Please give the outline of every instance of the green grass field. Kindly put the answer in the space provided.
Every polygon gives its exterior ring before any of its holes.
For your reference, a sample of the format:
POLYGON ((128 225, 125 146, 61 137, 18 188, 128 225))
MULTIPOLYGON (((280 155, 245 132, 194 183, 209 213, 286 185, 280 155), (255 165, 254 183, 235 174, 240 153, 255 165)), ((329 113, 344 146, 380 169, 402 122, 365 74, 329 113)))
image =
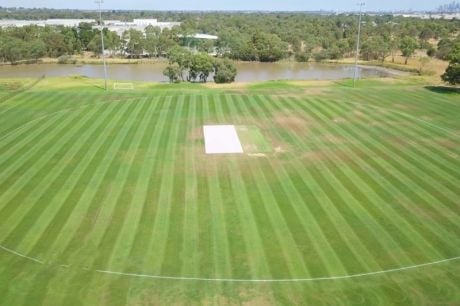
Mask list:
POLYGON ((134 91, 103 91, 87 79, 45 79, 27 89, 27 84, 34 80, 0 80, 0 305, 126 305, 233 304, 256 305, 277 304, 294 305, 456 305, 460 304, 460 94, 424 87, 412 80, 381 81, 375 80, 362 81, 355 90, 348 81, 327 84, 275 82, 231 88, 212 89, 197 85, 159 85, 137 84, 134 91), (252 154, 236 155, 204 155, 203 124, 233 124, 238 126, 244 146, 252 154))

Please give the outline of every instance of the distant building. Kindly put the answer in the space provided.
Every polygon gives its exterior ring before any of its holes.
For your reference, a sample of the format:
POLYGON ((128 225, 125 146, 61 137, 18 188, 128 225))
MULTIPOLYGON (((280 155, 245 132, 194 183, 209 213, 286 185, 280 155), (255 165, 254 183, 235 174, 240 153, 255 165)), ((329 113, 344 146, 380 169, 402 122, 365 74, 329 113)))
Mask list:
MULTIPOLYGON (((118 20, 108 20, 104 21, 104 27, 109 29, 110 31, 114 31, 121 37, 124 31, 131 29, 135 29, 144 32, 146 27, 151 26, 157 27, 162 30, 167 29, 171 29, 175 26, 179 26, 181 22, 160 22, 156 19, 134 19, 133 22, 125 22, 118 20)), ((33 25, 42 26, 53 26, 76 27, 81 23, 86 23, 93 24, 95 29, 96 28, 100 29, 95 19, 49 19, 45 20, 0 20, 0 28, 11 27, 21 27, 33 25)))
MULTIPOLYGON (((176 26, 180 26, 181 22, 160 22, 156 19, 134 19, 133 22, 125 22, 117 20, 108 20, 104 21, 104 27, 111 31, 115 32, 121 37, 124 32, 128 30, 133 29, 143 32, 145 32, 145 29, 149 26, 157 27, 161 29, 162 32, 165 29, 171 29, 176 26)), ((100 28, 99 25, 95 27, 100 28)))
POLYGON ((11 27, 21 27, 34 25, 43 27, 46 26, 56 26, 75 27, 82 23, 86 23, 95 24, 97 20, 91 19, 49 19, 45 20, 0 20, 0 28, 11 27))
POLYGON ((448 20, 459 19, 460 21, 460 13, 415 13, 411 14, 394 14, 394 16, 399 16, 407 18, 411 18, 430 19, 443 19, 448 20))
MULTIPOLYGON (((220 37, 214 35, 204 34, 197 33, 199 34, 187 35, 186 34, 185 38, 194 39, 215 40, 216 40, 220 37)), ((179 35, 179 37, 184 37, 183 35, 179 35)))

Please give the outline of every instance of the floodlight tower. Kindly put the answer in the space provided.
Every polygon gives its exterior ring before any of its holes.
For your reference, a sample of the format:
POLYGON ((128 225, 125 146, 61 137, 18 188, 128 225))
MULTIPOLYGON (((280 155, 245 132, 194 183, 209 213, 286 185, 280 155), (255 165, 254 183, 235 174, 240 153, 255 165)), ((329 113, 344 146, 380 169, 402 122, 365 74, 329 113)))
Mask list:
POLYGON ((360 7, 359 11, 359 15, 358 30, 357 45, 355 59, 355 65, 353 81, 353 87, 355 87, 356 82, 358 75, 358 64, 360 44, 361 25, 362 21, 362 9, 365 4, 366 3, 362 2, 357 5, 360 7))
POLYGON ((101 36, 102 55, 103 61, 104 72, 105 86, 104 85, 106 92, 107 90, 107 77, 108 79, 106 60, 105 55, 104 40, 103 25, 102 20, 101 5, 103 2, 103 0, 97 0, 94 2, 98 4, 99 16, 99 21, 101 36))

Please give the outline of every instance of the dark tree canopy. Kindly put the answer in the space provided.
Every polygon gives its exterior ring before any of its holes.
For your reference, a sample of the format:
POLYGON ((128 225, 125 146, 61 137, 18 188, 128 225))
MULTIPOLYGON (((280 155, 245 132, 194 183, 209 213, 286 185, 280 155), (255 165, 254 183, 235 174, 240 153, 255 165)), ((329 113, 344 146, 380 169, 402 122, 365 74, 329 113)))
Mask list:
POLYGON ((446 82, 450 83, 452 85, 456 85, 460 84, 460 43, 457 43, 454 48, 451 52, 448 57, 449 61, 449 65, 445 72, 442 76, 442 79, 446 82))

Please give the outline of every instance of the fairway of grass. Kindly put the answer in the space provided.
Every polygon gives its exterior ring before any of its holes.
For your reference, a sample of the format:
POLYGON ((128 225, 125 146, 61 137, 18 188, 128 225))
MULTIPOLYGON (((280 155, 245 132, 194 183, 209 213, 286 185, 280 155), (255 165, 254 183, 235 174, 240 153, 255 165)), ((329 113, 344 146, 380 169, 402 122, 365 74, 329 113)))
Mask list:
POLYGON ((102 91, 98 80, 72 78, 68 79, 45 79, 25 90, 17 90, 11 80, 0 82, 0 97, 10 97, 0 104, 0 305, 161 305, 182 304, 389 305, 460 304, 460 94, 427 89, 416 82, 402 80, 387 82, 375 80, 363 81, 353 90, 348 81, 311 86, 287 82, 271 82, 235 88, 210 89, 199 85, 160 85, 136 84, 133 91, 102 91), (209 124, 231 124, 236 126, 248 155, 205 155, 202 126, 209 124))

